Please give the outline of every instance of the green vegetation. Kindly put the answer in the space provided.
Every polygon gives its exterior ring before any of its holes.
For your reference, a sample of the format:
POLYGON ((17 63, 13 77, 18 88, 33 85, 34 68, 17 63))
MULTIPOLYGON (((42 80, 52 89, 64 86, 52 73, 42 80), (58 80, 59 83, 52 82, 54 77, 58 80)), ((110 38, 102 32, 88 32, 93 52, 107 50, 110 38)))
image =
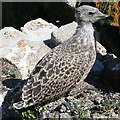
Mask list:
POLYGON ((36 112, 35 112, 31 110, 26 110, 28 111, 22 112, 22 116, 27 119, 27 118, 30 119, 36 119, 37 117, 37 116, 36 112))
POLYGON ((98 92, 99 94, 103 94, 103 91, 102 90, 98 90, 98 92))
POLYGON ((6 72, 6 75, 14 77, 20 75, 16 72, 12 72, 14 73, 10 72, 6 72))
POLYGON ((77 112, 79 116, 79 118, 88 118, 87 112, 84 110, 80 108, 83 107, 83 108, 88 106, 88 104, 83 102, 84 101, 80 101, 79 103, 78 101, 75 107, 77 112))
POLYGON ((78 114, 80 118, 88 118, 86 111, 82 110, 81 108, 77 107, 76 109, 78 114))
POLYGON ((111 96, 109 100, 105 100, 102 104, 103 104, 105 110, 109 110, 113 108, 115 108, 120 105, 120 103, 117 103, 116 99, 112 97, 111 96))
POLYGON ((34 108, 30 109, 28 109, 22 112, 22 115, 25 120, 31 119, 35 119, 39 118, 39 114, 41 114, 38 112, 42 112, 46 107, 44 106, 40 107, 42 106, 35 106, 34 108))

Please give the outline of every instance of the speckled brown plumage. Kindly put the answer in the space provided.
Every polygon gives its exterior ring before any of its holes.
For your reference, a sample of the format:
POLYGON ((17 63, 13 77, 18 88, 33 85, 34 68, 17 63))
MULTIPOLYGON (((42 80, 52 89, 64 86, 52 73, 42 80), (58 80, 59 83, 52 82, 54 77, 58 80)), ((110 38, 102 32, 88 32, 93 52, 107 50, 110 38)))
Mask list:
POLYGON ((76 19, 78 23, 78 27, 76 32, 75 35, 68 40, 56 47, 52 50, 39 61, 31 74, 30 78, 28 78, 22 89, 22 101, 13 104, 14 107, 18 109, 25 108, 35 104, 40 103, 40 104, 45 101, 50 99, 54 99, 55 97, 63 95, 74 87, 81 81, 85 79, 93 65, 96 57, 95 42, 94 35, 93 37, 94 31, 94 30, 92 26, 92 22, 96 22, 101 17, 105 17, 105 15, 101 13, 98 9, 88 6, 85 5, 81 7, 76 9, 76 19))

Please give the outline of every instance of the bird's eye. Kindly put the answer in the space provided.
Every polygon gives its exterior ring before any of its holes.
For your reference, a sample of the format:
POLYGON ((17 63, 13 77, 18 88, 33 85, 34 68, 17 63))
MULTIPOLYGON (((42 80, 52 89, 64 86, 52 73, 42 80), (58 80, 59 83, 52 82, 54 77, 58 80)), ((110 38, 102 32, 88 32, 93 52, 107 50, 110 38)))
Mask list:
POLYGON ((94 13, 93 12, 89 12, 89 15, 93 15, 94 13))

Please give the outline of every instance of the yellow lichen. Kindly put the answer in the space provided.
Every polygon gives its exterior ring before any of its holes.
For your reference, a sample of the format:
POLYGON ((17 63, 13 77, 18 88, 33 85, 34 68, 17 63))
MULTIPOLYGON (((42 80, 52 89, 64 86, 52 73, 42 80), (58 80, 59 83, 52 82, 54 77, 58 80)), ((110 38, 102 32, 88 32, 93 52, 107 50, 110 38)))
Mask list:
POLYGON ((115 0, 113 1, 115 2, 108 2, 110 1, 108 0, 105 2, 103 2, 103 0, 100 1, 102 2, 97 2, 97 0, 94 0, 95 3, 97 8, 101 11, 101 12, 106 13, 114 18, 114 21, 110 23, 112 26, 119 26, 120 27, 119 19, 120 13, 120 8, 119 3, 120 5, 119 1, 117 2, 116 3, 115 0))
POLYGON ((50 114, 49 116, 50 120, 52 117, 50 114))

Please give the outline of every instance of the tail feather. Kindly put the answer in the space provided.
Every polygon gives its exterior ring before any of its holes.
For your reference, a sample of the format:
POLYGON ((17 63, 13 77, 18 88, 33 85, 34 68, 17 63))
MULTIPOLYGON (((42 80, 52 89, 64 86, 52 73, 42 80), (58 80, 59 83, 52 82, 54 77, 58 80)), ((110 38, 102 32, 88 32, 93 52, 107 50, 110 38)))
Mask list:
POLYGON ((17 109, 22 109, 24 106, 24 102, 22 101, 20 101, 16 103, 13 103, 13 107, 17 109))
POLYGON ((37 103, 36 102, 35 96, 40 92, 41 88, 40 82, 39 84, 37 81, 38 86, 37 86, 32 83, 34 83, 34 79, 36 78, 29 78, 26 80, 21 82, 11 90, 9 91, 8 92, 6 96, 5 97, 3 105, 4 104, 10 104, 8 105, 12 106, 17 109, 20 109, 29 107, 37 103))

